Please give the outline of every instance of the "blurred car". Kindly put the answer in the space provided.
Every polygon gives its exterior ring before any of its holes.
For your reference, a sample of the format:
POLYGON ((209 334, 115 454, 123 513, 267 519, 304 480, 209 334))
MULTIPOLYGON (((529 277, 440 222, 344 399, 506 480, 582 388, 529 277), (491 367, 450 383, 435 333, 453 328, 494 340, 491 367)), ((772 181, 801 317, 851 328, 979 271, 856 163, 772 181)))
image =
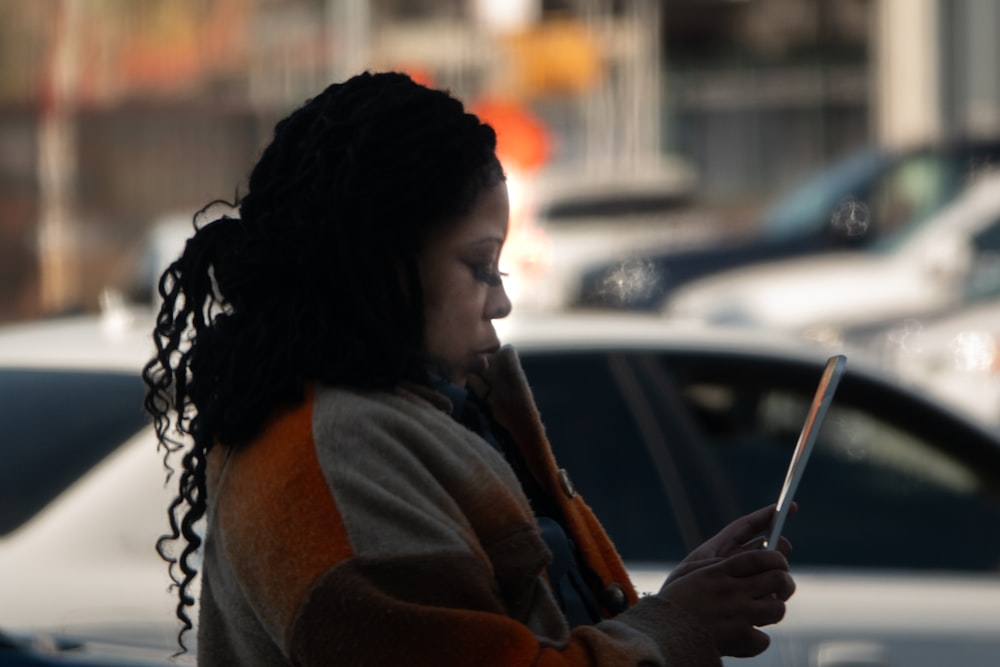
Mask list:
MULTIPOLYGON (((861 665, 993 665, 1000 654, 1000 434, 962 417, 920 392, 901 387, 861 358, 853 355, 797 495, 801 510, 785 530, 794 547, 791 561, 798 588, 782 624, 769 629, 773 647, 753 660, 729 660, 727 664, 841 667, 861 665)), ((558 460, 607 527, 641 591, 656 592, 670 564, 731 519, 775 499, 829 349, 756 332, 594 318, 510 323, 507 339, 516 340, 558 460)))
POLYGON ((183 663, 164 659, 161 653, 139 647, 84 641, 45 634, 37 635, 10 635, 0 632, 0 667, 168 667, 183 663))
MULTIPOLYGON (((27 641, 12 642, 0 660, 27 660, 26 653, 65 664, 116 664, 108 657, 110 645, 166 660, 173 651, 177 630, 172 619, 173 598, 168 592, 165 570, 152 545, 165 528, 166 492, 162 467, 142 404, 145 389, 138 372, 152 352, 152 342, 128 310, 114 308, 100 318, 75 318, 5 326, 0 334, 0 438, 5 462, 0 471, 0 592, 0 630, 27 634, 27 641), (84 662, 94 643, 104 645, 93 662, 84 662)), ((147 316, 141 326, 145 332, 152 329, 147 316)), ((39 661, 8 664, 48 664, 39 661)))
POLYGON ((573 289, 571 306, 657 311, 678 288, 690 282, 723 271, 777 260, 873 247, 891 238, 904 234, 949 203, 973 176, 1000 163, 1000 140, 978 140, 904 149, 872 148, 853 155, 823 171, 782 198, 755 223, 694 247, 641 248, 639 252, 623 254, 588 268, 573 289))
POLYGON ((712 323, 788 330, 812 336, 837 337, 841 330, 917 317, 1000 294, 1000 171, 985 173, 941 212, 924 220, 906 234, 886 239, 863 250, 773 262, 724 272, 693 282, 676 291, 662 311, 669 318, 701 320, 712 323))
POLYGON ((528 182, 516 172, 508 178, 511 208, 510 227, 501 262, 509 276, 505 284, 519 310, 536 312, 562 309, 575 291, 580 274, 589 266, 647 248, 667 245, 678 247, 701 243, 721 233, 712 222, 716 217, 696 205, 693 174, 685 164, 665 158, 628 169, 606 167, 592 171, 569 167, 550 168, 528 182))
POLYGON ((995 298, 984 302, 957 308, 951 308, 919 318, 908 318, 882 326, 846 330, 842 335, 848 345, 863 349, 876 356, 887 368, 941 399, 987 423, 1000 428, 1000 299, 995 298))
MULTIPOLYGON (((770 629, 773 646, 758 658, 727 663, 780 667, 904 664, 910 667, 937 666, 953 661, 968 667, 993 666, 1000 651, 1000 454, 999 435, 851 360, 799 491, 800 510, 785 532, 794 545, 792 564, 798 587, 784 622, 770 629)), ((610 532, 641 591, 656 592, 674 562, 734 517, 776 500, 802 421, 829 349, 726 329, 687 328, 653 317, 563 317, 513 317, 501 322, 501 338, 517 345, 559 461, 610 532)), ((11 409, 1 400, 4 448, 13 456, 30 449, 47 429, 62 430, 62 443, 48 446, 44 467, 6 472, 24 490, 40 482, 74 451, 92 448, 81 423, 62 429, 76 417, 98 414, 94 402, 116 415, 96 431, 121 430, 100 448, 109 453, 76 479, 59 483, 55 499, 15 510, 0 541, 0 569, 18 576, 0 579, 0 627, 173 650, 177 628, 164 565, 152 545, 166 526, 164 472, 150 429, 139 414, 138 368, 148 355, 149 319, 118 318, 114 327, 95 319, 38 323, 0 330, 0 386, 10 399, 34 382, 49 388, 11 409)), ((8 497, 15 507, 24 502, 18 495, 8 497)))

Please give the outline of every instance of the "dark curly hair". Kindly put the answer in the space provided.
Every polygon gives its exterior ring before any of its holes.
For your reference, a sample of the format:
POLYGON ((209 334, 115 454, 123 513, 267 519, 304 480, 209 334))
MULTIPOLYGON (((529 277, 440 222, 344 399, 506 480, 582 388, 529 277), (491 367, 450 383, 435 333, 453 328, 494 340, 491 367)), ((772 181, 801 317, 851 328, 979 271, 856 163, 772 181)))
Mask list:
POLYGON ((203 540, 197 524, 206 514, 206 460, 212 446, 239 447, 253 438, 276 409, 303 401, 305 386, 312 381, 361 388, 385 388, 423 376, 423 301, 416 261, 428 231, 466 214, 480 191, 505 178, 495 154, 496 133, 447 93, 425 87, 398 73, 365 73, 329 87, 276 125, 273 139, 252 170, 246 194, 235 203, 213 202, 195 216, 195 233, 161 278, 158 287, 162 302, 155 324, 156 355, 145 367, 146 408, 152 415, 170 479, 173 455, 180 457, 178 493, 168 509, 170 531, 156 544, 178 591, 179 645, 185 651, 184 634, 194 626, 187 612, 195 601, 190 588, 198 572, 194 558, 203 540), (174 542, 182 544, 179 556, 167 548, 174 542))

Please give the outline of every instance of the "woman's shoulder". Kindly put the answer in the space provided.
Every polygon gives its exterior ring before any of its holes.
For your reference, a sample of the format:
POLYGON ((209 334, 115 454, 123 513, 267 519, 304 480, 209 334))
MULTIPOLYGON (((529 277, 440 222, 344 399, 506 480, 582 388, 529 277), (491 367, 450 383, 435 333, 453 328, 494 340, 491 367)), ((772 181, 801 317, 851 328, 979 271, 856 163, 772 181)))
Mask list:
POLYGON ((397 435, 430 430, 437 435, 453 431, 457 424, 451 416, 451 403, 445 396, 426 386, 414 384, 404 384, 390 390, 363 390, 330 386, 319 386, 314 393, 313 424, 316 433, 344 437, 354 434, 364 434, 368 437, 393 434, 397 435))
POLYGON ((326 415, 350 421, 367 418, 373 413, 401 412, 414 414, 426 412, 448 414, 451 408, 450 400, 430 387, 412 383, 404 383, 392 389, 371 390, 329 385, 318 385, 314 392, 314 406, 326 415))
POLYGON ((365 464, 385 471, 397 469, 412 475, 416 460, 436 477, 464 476, 474 467, 502 468, 502 456, 484 440, 452 417, 450 400, 429 387, 405 385, 390 391, 362 391, 325 387, 316 392, 312 423, 313 433, 321 462, 343 466, 346 460, 365 464))

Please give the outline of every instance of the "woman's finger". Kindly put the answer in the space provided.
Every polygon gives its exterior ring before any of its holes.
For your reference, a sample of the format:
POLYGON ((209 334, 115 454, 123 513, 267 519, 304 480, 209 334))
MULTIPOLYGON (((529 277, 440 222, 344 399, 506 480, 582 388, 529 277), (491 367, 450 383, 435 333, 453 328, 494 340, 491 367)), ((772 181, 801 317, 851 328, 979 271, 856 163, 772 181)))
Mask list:
POLYGON ((753 602, 752 607, 749 613, 752 620, 752 624, 756 627, 761 627, 778 623, 784 618, 786 611, 786 606, 784 601, 774 598, 764 598, 753 602))
POLYGON ((742 552, 728 558, 722 564, 727 575, 734 577, 750 577, 771 570, 789 571, 788 562, 784 555, 778 551, 756 550, 742 552))
POLYGON ((765 633, 755 628, 751 627, 745 632, 724 642, 721 642, 718 646, 719 650, 722 655, 744 658, 756 656, 766 650, 770 644, 770 637, 765 633))
POLYGON ((795 590, 795 582, 788 573, 781 570, 771 570, 742 579, 742 588, 745 594, 752 599, 775 600, 783 603, 791 597, 795 590))
MULTIPOLYGON (((717 537, 724 546, 719 550, 721 555, 730 555, 743 549, 747 543, 765 535, 769 528, 776 510, 776 504, 772 504, 740 517, 721 530, 717 537)), ((797 510, 797 504, 793 502, 789 508, 789 517, 793 516, 797 510)), ((787 554, 790 550, 790 544, 786 544, 784 549, 780 543, 778 549, 787 554)))
MULTIPOLYGON (((735 553, 742 551, 750 551, 764 549, 767 540, 765 536, 761 535, 751 539, 740 547, 735 553)), ((787 557, 789 556, 792 550, 792 544, 784 537, 780 537, 777 547, 777 550, 787 557)))

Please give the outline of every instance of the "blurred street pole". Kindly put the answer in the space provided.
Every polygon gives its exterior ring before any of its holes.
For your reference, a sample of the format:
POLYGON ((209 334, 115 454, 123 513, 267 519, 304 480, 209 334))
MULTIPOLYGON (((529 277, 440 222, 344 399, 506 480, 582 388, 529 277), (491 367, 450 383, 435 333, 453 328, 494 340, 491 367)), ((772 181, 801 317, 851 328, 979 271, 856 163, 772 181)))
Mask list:
POLYGON ((883 145, 896 146, 940 139, 942 122, 939 21, 937 0, 879 0, 876 9, 875 33, 871 41, 875 46, 875 87, 877 116, 874 120, 877 141, 883 145))
MULTIPOLYGON (((660 154, 661 146, 661 52, 659 28, 661 21, 661 6, 659 0, 636 0, 625 5, 622 29, 610 43, 611 56, 621 65, 613 76, 587 96, 584 102, 584 159, 588 169, 610 169, 617 173, 638 175, 660 154)), ((611 3, 606 0, 586 0, 581 3, 583 18, 593 32, 611 14, 611 3)))
POLYGON ((331 31, 330 66, 330 74, 329 81, 342 81, 370 67, 370 37, 372 26, 371 11, 368 0, 327 0, 328 25, 331 31))
POLYGON ((38 150, 38 177, 40 192, 40 217, 38 227, 38 244, 40 275, 40 298, 43 312, 55 313, 77 304, 79 297, 79 260, 74 208, 76 175, 75 96, 79 50, 79 32, 84 0, 59 0, 53 6, 55 12, 48 53, 50 58, 42 91, 39 113, 38 150))
POLYGON ((636 52, 626 87, 628 117, 625 121, 625 127, 628 131, 625 142, 630 148, 631 167, 634 172, 648 167, 650 158, 661 155, 661 123, 662 109, 661 92, 662 48, 660 31, 662 6, 658 0, 630 3, 627 25, 635 44, 636 52))
POLYGON ((941 7, 941 24, 945 26, 941 58, 943 75, 941 92, 944 111, 944 127, 951 136, 997 136, 1000 132, 1000 79, 997 75, 997 65, 1000 61, 1000 42, 996 39, 1000 21, 1000 3, 995 0, 964 0, 960 2, 953 1, 941 7))

